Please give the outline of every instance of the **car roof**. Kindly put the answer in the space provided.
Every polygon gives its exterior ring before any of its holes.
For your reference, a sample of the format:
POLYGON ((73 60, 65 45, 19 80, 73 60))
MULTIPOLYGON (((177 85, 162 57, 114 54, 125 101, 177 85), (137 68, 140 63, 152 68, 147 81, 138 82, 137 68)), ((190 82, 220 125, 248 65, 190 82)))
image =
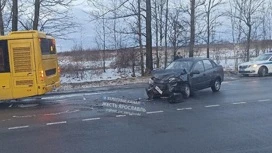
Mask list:
POLYGON ((207 59, 210 60, 208 58, 198 57, 189 57, 187 58, 182 58, 175 60, 178 61, 195 61, 193 62, 207 59))

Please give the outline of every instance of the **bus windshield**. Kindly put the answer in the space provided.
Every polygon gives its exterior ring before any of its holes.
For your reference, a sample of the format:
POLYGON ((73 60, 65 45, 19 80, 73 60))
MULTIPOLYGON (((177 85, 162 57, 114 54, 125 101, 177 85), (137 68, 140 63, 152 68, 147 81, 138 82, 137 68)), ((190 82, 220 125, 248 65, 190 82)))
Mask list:
POLYGON ((56 50, 55 41, 54 39, 49 39, 41 38, 40 40, 40 44, 42 55, 56 54, 56 50))

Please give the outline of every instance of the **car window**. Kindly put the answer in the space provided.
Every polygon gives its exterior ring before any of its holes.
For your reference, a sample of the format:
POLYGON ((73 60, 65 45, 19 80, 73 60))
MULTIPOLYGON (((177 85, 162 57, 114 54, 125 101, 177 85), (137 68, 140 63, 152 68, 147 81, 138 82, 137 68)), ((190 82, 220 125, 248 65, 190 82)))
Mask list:
POLYGON ((9 56, 8 52, 7 41, 5 40, 1 40, 0 43, 0 73, 3 73, 10 72, 9 61, 9 56))
POLYGON ((198 70, 200 73, 204 72, 204 66, 202 61, 198 61, 194 66, 193 70, 198 70))
POLYGON ((213 67, 217 67, 218 65, 212 60, 209 61, 212 63, 213 67))
POLYGON ((175 61, 173 62, 168 66, 167 67, 166 69, 186 69, 187 72, 191 67, 193 62, 191 61, 175 61))
POLYGON ((210 60, 203 60, 204 66, 206 71, 207 70, 214 68, 213 67, 212 62, 211 64, 210 60))

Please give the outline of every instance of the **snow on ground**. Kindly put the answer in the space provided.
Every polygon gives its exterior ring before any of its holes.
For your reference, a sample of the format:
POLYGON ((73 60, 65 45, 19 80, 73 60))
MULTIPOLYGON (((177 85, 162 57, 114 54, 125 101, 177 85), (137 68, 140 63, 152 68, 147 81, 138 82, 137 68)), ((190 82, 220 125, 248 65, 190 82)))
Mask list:
MULTIPOLYGON (((110 59, 106 60, 106 73, 101 69, 103 65, 101 61, 83 61, 75 62, 68 58, 62 58, 59 62, 60 67, 67 69, 73 68, 71 70, 67 71, 61 73, 61 83, 62 85, 58 91, 77 89, 87 88, 92 87, 111 86, 128 84, 139 83, 148 83, 148 77, 140 77, 140 72, 139 67, 136 67, 135 72, 136 77, 132 77, 132 72, 131 68, 126 68, 118 69, 111 66, 115 59, 110 59)), ((216 63, 222 65, 225 71, 235 71, 235 59, 230 59, 224 58, 226 59, 215 60, 216 63)), ((237 63, 241 63, 240 59, 237 63)))
MULTIPOLYGON (((63 74, 61 77, 61 83, 79 83, 88 82, 99 81, 110 80, 114 80, 122 78, 130 78, 132 74, 131 70, 127 69, 124 69, 120 72, 119 73, 117 69, 106 69, 106 72, 103 72, 103 70, 88 70, 80 72, 78 73, 80 74, 76 74, 70 75, 72 74, 63 74)), ((140 76, 140 74, 136 72, 136 76, 140 76)))

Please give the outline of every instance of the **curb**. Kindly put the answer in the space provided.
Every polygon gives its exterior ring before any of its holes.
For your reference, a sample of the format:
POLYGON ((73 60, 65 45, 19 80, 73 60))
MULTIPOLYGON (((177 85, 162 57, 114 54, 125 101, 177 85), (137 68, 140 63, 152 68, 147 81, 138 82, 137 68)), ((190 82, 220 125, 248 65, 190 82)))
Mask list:
POLYGON ((134 84, 118 85, 112 86, 96 87, 90 87, 78 90, 74 89, 76 90, 59 91, 47 93, 46 95, 50 96, 51 95, 64 95, 69 94, 86 93, 91 93, 104 91, 117 90, 131 89, 138 88, 143 88, 147 86, 147 83, 132 83, 134 84))

